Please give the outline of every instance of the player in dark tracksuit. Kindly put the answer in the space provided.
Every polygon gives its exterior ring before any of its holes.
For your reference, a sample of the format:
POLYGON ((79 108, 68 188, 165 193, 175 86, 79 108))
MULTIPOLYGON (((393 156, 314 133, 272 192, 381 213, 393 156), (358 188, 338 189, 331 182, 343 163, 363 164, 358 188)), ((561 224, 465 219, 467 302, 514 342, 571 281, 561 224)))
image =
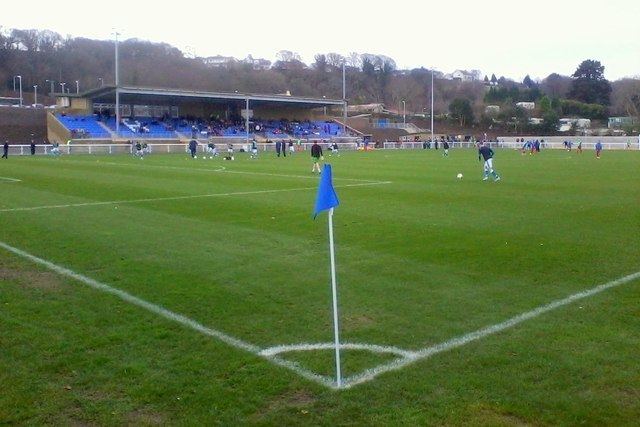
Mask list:
POLYGON ((442 143, 444 151, 443 156, 446 157, 448 156, 449 148, 449 143, 447 141, 443 141, 443 143, 442 143))
POLYGON ((189 143, 189 148, 191 155, 192 158, 197 158, 196 153, 197 145, 197 141, 194 139, 192 139, 189 143))
POLYGON ((312 173, 316 171, 316 169, 319 174, 321 172, 319 164, 319 162, 323 157, 322 147, 315 141, 312 146, 311 149, 311 156, 313 160, 313 164, 312 173))
POLYGON ((489 175, 491 175, 494 177, 494 181, 499 181, 501 178, 493 168, 492 160, 494 153, 492 149, 490 148, 488 143, 484 143, 478 150, 478 157, 479 161, 484 158, 484 168, 483 181, 488 179, 489 175))
POLYGON ((4 145, 3 146, 3 153, 2 158, 8 159, 8 148, 9 146, 8 141, 5 141, 4 145))

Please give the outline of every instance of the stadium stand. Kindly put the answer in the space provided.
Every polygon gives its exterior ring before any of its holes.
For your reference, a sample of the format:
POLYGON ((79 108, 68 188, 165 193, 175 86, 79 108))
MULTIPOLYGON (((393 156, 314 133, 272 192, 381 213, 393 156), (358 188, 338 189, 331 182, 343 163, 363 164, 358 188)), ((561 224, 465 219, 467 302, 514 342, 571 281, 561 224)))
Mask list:
POLYGON ((74 138, 84 139, 85 138, 103 138, 110 137, 110 133, 104 128, 98 122, 95 116, 70 116, 58 114, 57 117, 60 122, 69 130, 74 138))
MULTIPOLYGON (((177 139, 181 137, 194 138, 223 137, 244 137, 246 132, 244 123, 240 120, 223 122, 218 120, 207 121, 199 118, 166 118, 158 119, 146 117, 131 117, 122 119, 119 135, 120 138, 137 139, 150 138, 177 139)), ((335 122, 327 121, 303 121, 269 120, 254 119, 250 123, 249 138, 260 137, 268 139, 288 139, 292 138, 309 139, 328 139, 343 135, 341 126, 335 122)), ((60 114, 57 116, 61 123, 78 139, 104 138, 114 135, 116 131, 115 117, 96 115, 69 116, 60 114)))

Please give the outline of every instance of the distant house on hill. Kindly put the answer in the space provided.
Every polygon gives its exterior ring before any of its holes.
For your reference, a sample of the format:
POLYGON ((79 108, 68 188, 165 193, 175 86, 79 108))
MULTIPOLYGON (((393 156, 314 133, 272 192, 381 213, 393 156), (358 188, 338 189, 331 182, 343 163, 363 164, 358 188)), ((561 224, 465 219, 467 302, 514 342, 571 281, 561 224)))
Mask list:
POLYGON ((203 63, 208 66, 214 68, 225 67, 238 61, 232 57, 227 57, 219 55, 210 57, 202 58, 203 63))
POLYGON ((467 82, 480 80, 480 72, 476 70, 471 71, 461 70, 456 70, 452 73, 444 75, 446 79, 467 82))
POLYGON ((608 117, 608 129, 619 129, 625 126, 631 126, 637 123, 636 118, 628 116, 626 117, 608 117))
POLYGON ((248 55, 242 62, 248 64, 250 64, 254 70, 267 70, 271 68, 271 61, 265 59, 257 58, 253 58, 252 55, 248 55))
POLYGON ((533 102, 517 102, 515 106, 520 107, 526 110, 531 110, 535 109, 535 103, 533 102))

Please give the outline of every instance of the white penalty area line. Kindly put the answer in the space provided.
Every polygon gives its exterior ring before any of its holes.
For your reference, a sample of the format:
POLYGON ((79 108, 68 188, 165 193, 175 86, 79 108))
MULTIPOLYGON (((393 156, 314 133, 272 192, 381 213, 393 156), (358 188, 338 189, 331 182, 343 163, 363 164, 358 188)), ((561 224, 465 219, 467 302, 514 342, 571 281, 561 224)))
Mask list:
POLYGON ((317 374, 302 367, 297 363, 280 358, 275 355, 262 354, 262 349, 252 344, 234 337, 223 332, 206 326, 185 316, 171 311, 159 305, 154 304, 128 293, 63 267, 0 241, 0 247, 11 253, 35 263, 59 274, 80 282, 94 289, 117 297, 126 302, 144 309, 171 321, 175 322, 218 340, 232 347, 252 354, 267 360, 276 365, 284 367, 309 380, 330 388, 334 388, 333 381, 328 377, 317 374))
MULTIPOLYGON (((45 205, 28 207, 10 208, 0 209, 0 213, 7 212, 30 211, 48 209, 55 209, 79 207, 128 204, 143 203, 162 201, 169 201, 191 199, 215 197, 236 196, 276 193, 311 190, 318 188, 315 186, 313 187, 303 187, 284 189, 262 190, 238 192, 215 193, 196 195, 192 195, 165 197, 122 200, 94 202, 77 203, 53 205, 45 205)), ((391 184, 391 181, 381 181, 379 182, 373 182, 350 184, 336 185, 335 188, 357 187, 391 184)))
POLYGON ((23 180, 14 178, 9 177, 0 177, 0 182, 20 182, 23 180))

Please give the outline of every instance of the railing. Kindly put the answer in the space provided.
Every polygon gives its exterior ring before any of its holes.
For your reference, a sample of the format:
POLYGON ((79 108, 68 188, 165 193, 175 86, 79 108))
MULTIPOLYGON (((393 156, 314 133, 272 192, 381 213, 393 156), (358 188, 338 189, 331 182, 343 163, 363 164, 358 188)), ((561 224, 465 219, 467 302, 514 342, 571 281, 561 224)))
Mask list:
MULTIPOLYGON (((73 143, 59 146, 59 153, 65 155, 90 155, 131 154, 135 151, 131 144, 81 144, 73 143)), ((188 152, 188 143, 149 143, 148 147, 151 154, 171 154, 188 152)), ((381 149, 435 149, 435 144, 431 142, 430 146, 425 142, 383 142, 381 149)), ((220 154, 225 154, 230 144, 236 153, 250 151, 250 145, 243 142, 223 143, 214 142, 220 154)), ((604 150, 640 150, 639 144, 629 144, 620 142, 602 142, 604 150)), ((359 138, 351 138, 351 140, 339 143, 339 150, 356 150, 365 147, 359 138)), ((30 144, 9 145, 9 155, 30 155, 30 144)), ((513 149, 521 149, 523 144, 512 141, 505 141, 497 142, 490 142, 490 146, 494 148, 513 149)), ((52 154, 53 145, 36 145, 35 155, 52 154)), ((450 148, 476 148, 476 142, 449 142, 450 148)), ((541 145, 541 149, 565 149, 562 143, 554 142, 546 142, 541 145)), ((298 143, 294 140, 295 151, 304 151, 309 150, 313 143, 309 142, 298 143)), ((275 151, 275 144, 258 143, 258 147, 261 152, 275 151)), ((582 148, 586 150, 593 150, 596 144, 592 142, 582 142, 582 148)), ((198 144, 198 152, 206 153, 208 140, 198 144)), ((318 142, 324 150, 328 149, 330 142, 318 142)), ((440 141, 437 148, 442 149, 442 145, 440 141)), ((288 152, 289 146, 285 143, 285 148, 288 152)), ((375 144, 369 144, 370 149, 375 144)), ((572 149, 576 148, 575 142, 572 149)))
MULTIPOLYGON (((420 141, 414 142, 404 142, 401 141, 397 142, 383 142, 383 149, 435 149, 435 143, 429 143, 420 141)), ((469 142, 449 142, 450 148, 475 148, 477 143, 469 142)), ((438 141, 438 148, 442 149, 442 142, 438 141)))
POLYGON ((604 149, 640 149, 640 139, 636 136, 516 136, 510 137, 499 137, 497 138, 502 146, 510 148, 522 148, 524 141, 545 141, 541 144, 541 148, 560 149, 565 149, 564 141, 571 141, 573 149, 577 147, 577 142, 582 140, 582 147, 592 149, 597 142, 601 142, 604 149), (521 140, 520 142, 515 142, 515 138, 521 140))
MULTIPOLYGON (((99 155, 122 154, 133 154, 135 148, 130 144, 67 144, 58 146, 59 155, 99 155)), ((188 144, 162 143, 160 144, 147 144, 149 154, 165 154, 188 153, 188 144)), ((22 144, 20 145, 9 145, 9 156, 16 155, 30 155, 30 145, 22 144)), ((35 155, 50 155, 54 154, 52 145, 36 145, 35 155)), ((234 143, 232 145, 235 153, 242 152, 249 152, 250 148, 250 144, 234 143)), ((355 142, 344 142, 339 145, 339 150, 353 150, 357 149, 359 144, 355 142)), ((294 147, 296 151, 304 151, 309 150, 313 143, 304 142, 300 144, 294 143, 294 147)), ((275 144, 258 144, 259 151, 266 152, 275 152, 275 144)), ((226 154, 229 144, 225 143, 223 144, 215 144, 220 155, 226 154)), ((198 144, 197 152, 202 153, 207 153, 207 144, 198 144)), ((329 148, 330 143, 319 143, 325 151, 329 148)), ((288 144, 284 146, 288 153, 289 148, 288 144)))
MULTIPOLYGON (((384 149, 435 149, 435 143, 417 142, 386 142, 382 144, 384 149)), ((640 143, 633 144, 625 142, 604 142, 603 140, 602 145, 604 150, 636 150, 640 149, 640 143)), ((495 148, 516 149, 522 149, 523 143, 512 141, 502 141, 498 142, 494 141, 489 143, 491 147, 495 148)), ((477 142, 449 142, 450 148, 477 148, 477 142)), ((541 144, 541 149, 566 149, 562 142, 545 142, 541 144)), ((583 142, 582 147, 584 150, 595 149, 595 142, 583 142)), ((442 142, 438 141, 438 148, 442 149, 442 142)), ((576 149, 577 145, 574 141, 571 149, 576 149)))

